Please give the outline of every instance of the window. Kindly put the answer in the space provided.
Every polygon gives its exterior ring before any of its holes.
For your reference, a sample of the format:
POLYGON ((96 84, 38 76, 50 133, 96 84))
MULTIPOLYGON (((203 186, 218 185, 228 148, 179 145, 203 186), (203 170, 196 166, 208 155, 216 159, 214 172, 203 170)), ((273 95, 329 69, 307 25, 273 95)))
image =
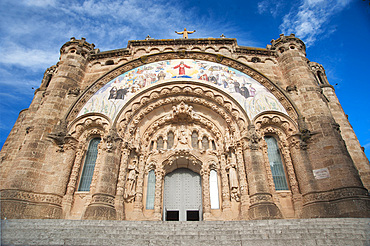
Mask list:
POLYGON ((212 149, 215 150, 216 150, 216 145, 214 140, 210 141, 212 142, 212 149))
POLYGON ((156 179, 154 170, 150 170, 148 176, 147 193, 146 205, 146 209, 154 209, 155 191, 155 185, 156 179))
POLYGON ((157 150, 162 149, 163 149, 164 141, 163 142, 163 137, 159 137, 157 140, 157 150))
POLYGON ((98 144, 100 143, 101 139, 99 138, 95 138, 90 141, 89 146, 87 151, 84 165, 81 177, 79 186, 78 191, 89 191, 94 171, 96 161, 98 152, 98 144))
POLYGON ((167 149, 171 149, 173 147, 174 143, 174 133, 171 131, 170 131, 167 136, 167 149))
POLYGON ((195 131, 193 131, 191 138, 192 147, 195 149, 198 149, 198 133, 195 131))
POLYGON ((205 135, 202 140, 202 148, 205 150, 209 149, 209 141, 207 137, 205 135))
POLYGON ((266 136, 265 139, 268 148, 267 153, 268 151, 268 157, 275 186, 276 191, 277 190, 289 190, 284 169, 282 162, 280 153, 277 142, 275 138, 270 136, 266 136))
POLYGON ((318 80, 319 78, 319 82, 321 85, 326 84, 324 82, 323 75, 319 70, 317 73, 318 80))
POLYGON ((151 141, 150 145, 149 150, 152 151, 154 146, 154 141, 151 141))
POLYGON ((210 173, 210 197, 211 209, 219 209, 219 197, 218 186, 218 182, 217 171, 213 170, 211 170, 210 173))

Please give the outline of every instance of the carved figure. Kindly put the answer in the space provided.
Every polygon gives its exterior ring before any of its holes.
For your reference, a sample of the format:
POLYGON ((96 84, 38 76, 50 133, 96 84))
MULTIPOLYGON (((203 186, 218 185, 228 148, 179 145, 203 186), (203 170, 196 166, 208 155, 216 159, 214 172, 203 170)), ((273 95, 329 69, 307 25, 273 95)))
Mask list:
POLYGON ((126 190, 124 197, 127 200, 125 201, 131 202, 134 198, 136 194, 136 183, 138 170, 137 169, 137 161, 135 158, 132 162, 132 164, 128 167, 129 171, 127 175, 126 190))
POLYGON ((190 148, 188 138, 188 134, 185 129, 183 125, 179 131, 178 130, 178 134, 177 141, 178 139, 177 149, 188 149, 190 148))
POLYGON ((231 156, 231 158, 227 167, 226 167, 229 171, 229 182, 231 195, 231 199, 232 199, 238 202, 240 198, 239 193, 239 184, 236 169, 236 158, 234 153, 232 153, 231 156))

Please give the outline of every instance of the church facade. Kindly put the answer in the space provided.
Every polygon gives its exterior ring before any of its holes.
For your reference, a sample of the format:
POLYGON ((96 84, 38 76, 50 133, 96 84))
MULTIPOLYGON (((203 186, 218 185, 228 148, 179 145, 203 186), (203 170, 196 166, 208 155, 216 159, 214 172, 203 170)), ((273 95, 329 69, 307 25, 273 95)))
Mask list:
POLYGON ((83 38, 79 40, 72 38, 60 48, 60 62, 46 70, 40 88, 36 90, 31 106, 21 112, 1 152, 1 218, 32 218, 134 220, 245 220, 260 219, 338 217, 369 217, 370 168, 369 163, 321 65, 306 59, 305 44, 292 34, 288 36, 282 35, 265 48, 240 47, 233 38, 179 39, 150 39, 129 41, 127 48, 101 52, 83 38))

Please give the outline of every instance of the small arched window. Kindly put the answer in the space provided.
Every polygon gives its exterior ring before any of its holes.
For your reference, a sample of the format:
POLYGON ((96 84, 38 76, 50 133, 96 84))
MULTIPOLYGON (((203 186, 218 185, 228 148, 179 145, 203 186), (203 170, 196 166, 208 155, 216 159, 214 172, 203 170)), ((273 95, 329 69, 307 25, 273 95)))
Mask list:
POLYGON ((193 131, 191 138, 192 148, 197 149, 198 149, 198 133, 195 131, 193 131))
POLYGON ((163 142, 163 137, 162 136, 158 138, 157 141, 157 150, 162 149, 163 149, 164 141, 163 142))
POLYGON ((210 181, 209 179, 210 185, 210 197, 211 209, 219 209, 219 199, 218 182, 217 171, 213 170, 211 170, 210 173, 210 181))
POLYGON ((101 139, 99 138, 95 138, 90 141, 89 146, 87 151, 83 169, 78 190, 79 191, 89 191, 94 171, 96 161, 98 152, 98 144, 100 143, 101 139))
POLYGON ((147 193, 146 205, 146 209, 154 209, 155 191, 155 185, 156 179, 154 170, 150 170, 148 176, 147 193))
POLYGON ((174 133, 171 131, 170 131, 167 136, 167 149, 171 149, 173 147, 174 143, 174 133))
POLYGON ((207 137, 205 135, 202 140, 202 149, 206 150, 209 149, 209 141, 207 137))
POLYGON ((267 147, 268 157, 275 186, 276 191, 277 190, 289 190, 283 165, 279 149, 278 144, 275 138, 271 136, 265 136, 265 140, 267 144, 267 147))
POLYGON ((152 151, 154 146, 154 141, 151 141, 149 149, 149 151, 152 151))
POLYGON ((210 141, 212 142, 212 149, 215 150, 216 150, 216 145, 214 140, 210 141))
POLYGON ((323 85, 325 84, 322 73, 323 72, 319 71, 317 73, 318 80, 319 78, 319 82, 322 86, 323 85))

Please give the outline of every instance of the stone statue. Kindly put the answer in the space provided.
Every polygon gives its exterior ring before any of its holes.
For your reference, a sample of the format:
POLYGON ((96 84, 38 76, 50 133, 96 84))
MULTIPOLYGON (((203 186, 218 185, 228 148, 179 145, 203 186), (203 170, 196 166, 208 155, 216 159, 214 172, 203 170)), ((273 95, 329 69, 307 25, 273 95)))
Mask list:
POLYGON ((224 141, 225 139, 225 148, 227 152, 228 150, 229 149, 231 144, 231 140, 230 133, 228 129, 226 129, 225 134, 224 141))
POLYGON ((183 34, 183 37, 184 39, 188 39, 188 34, 192 34, 192 33, 196 32, 196 30, 192 31, 187 31, 186 27, 185 29, 184 27, 184 31, 180 32, 175 31, 175 33, 180 34, 180 35, 183 34))
POLYGON ((127 175, 126 190, 124 197, 127 200, 125 201, 131 202, 134 198, 136 194, 136 182, 138 170, 137 169, 137 161, 135 158, 129 166, 128 169, 129 170, 127 175))
POLYGON ((231 158, 228 165, 227 165, 226 169, 228 169, 229 173, 229 182, 231 195, 231 199, 237 201, 237 203, 240 199, 239 190, 239 185, 237 173, 236 168, 236 160, 235 153, 231 153, 231 158))

